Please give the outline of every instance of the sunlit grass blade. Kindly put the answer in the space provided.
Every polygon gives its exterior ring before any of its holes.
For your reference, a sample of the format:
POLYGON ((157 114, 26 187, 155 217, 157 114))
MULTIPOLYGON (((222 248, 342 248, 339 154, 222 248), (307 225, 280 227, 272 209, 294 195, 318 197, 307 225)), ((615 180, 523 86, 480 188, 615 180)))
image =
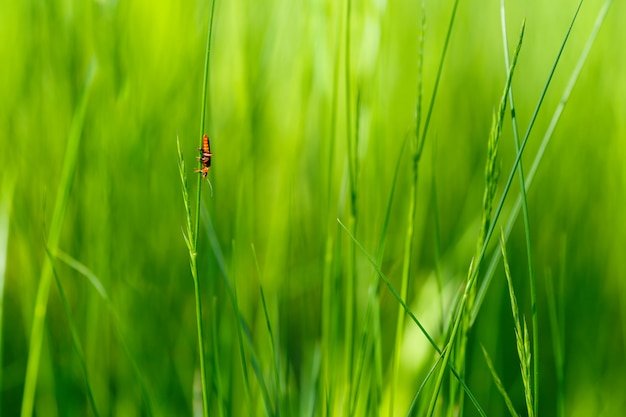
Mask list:
MULTIPOLYGON (((47 234, 48 238, 48 247, 54 258, 58 247, 66 210, 69 200, 72 182, 76 168, 77 161, 82 135, 83 128, 92 85, 97 69, 95 57, 90 63, 83 84, 79 100, 71 123, 69 135, 59 183, 59 187, 55 202, 49 230, 47 234)), ((52 265, 48 257, 46 257, 42 268, 37 291, 29 345, 28 357, 22 402, 21 417, 30 417, 33 413, 35 395, 47 307, 49 293, 52 276, 52 265)))
POLYGON ((519 415, 516 411, 509 396, 508 395, 494 367, 490 357, 485 347, 481 345, 481 348, 486 362, 495 384, 498 390, 502 396, 505 402, 506 406, 510 413, 514 417, 519 417, 519 415))
MULTIPOLYGON (((414 314, 409 308, 405 301, 401 298, 398 292, 394 287, 373 258, 362 245, 350 232, 346 226, 337 218, 338 223, 353 241, 358 248, 368 260, 378 275, 383 281, 393 296, 403 308, 406 313, 417 326, 428 341, 438 354, 445 356, 445 350, 440 349, 434 340, 414 314)), ((452 373, 459 381, 461 385, 481 416, 485 416, 485 413, 477 401, 475 397, 461 378, 458 372, 448 363, 448 366, 452 373)))
POLYGON ((88 397, 92 412, 97 417, 100 415, 95 399, 91 382, 89 376, 80 339, 74 322, 69 304, 61 281, 58 275, 52 254, 46 243, 46 252, 51 264, 52 273, 54 277, 66 317, 68 321, 68 326, 71 334, 73 346, 76 354, 79 361, 85 382, 88 397))

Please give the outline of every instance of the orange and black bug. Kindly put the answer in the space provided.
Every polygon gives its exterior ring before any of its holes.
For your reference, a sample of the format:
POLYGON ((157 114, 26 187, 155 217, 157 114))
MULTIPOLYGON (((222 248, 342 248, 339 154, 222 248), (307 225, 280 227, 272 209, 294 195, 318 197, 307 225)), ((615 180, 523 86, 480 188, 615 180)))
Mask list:
POLYGON ((196 158, 202 163, 202 169, 196 169, 194 172, 201 173, 203 178, 207 177, 209 170, 211 166, 211 158, 213 155, 211 152, 209 139, 207 134, 203 135, 202 147, 197 149, 200 151, 200 156, 196 158))

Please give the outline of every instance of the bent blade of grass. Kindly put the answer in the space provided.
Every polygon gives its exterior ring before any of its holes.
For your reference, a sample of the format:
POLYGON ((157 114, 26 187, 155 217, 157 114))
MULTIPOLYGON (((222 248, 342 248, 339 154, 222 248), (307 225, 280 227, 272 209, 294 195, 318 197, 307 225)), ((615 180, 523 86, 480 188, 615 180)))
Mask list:
POLYGON ((504 400, 508 410, 513 417, 519 417, 519 415, 516 411, 509 396, 508 395, 494 367, 490 357, 485 347, 481 344, 482 351, 487 365, 497 388, 504 400))
MULTIPOLYGON (((439 355, 445 355, 446 351, 439 348, 437 344, 414 314, 408 307, 404 300, 400 296, 398 292, 380 268, 374 259, 354 236, 350 232, 340 219, 337 219, 337 221, 359 249, 363 253, 378 275, 383 281, 394 297, 403 308, 406 313, 418 327, 431 345, 439 355)), ((451 364, 447 365, 453 374, 459 381, 461 385, 472 402, 481 416, 485 416, 485 413, 473 394, 469 389, 458 373, 451 364)))
MULTIPOLYGON (((72 182, 74 175, 82 136, 82 132, 92 85, 97 69, 96 58, 92 58, 88 67, 77 106, 71 123, 69 135, 59 183, 59 187, 54 206, 48 237, 49 248, 54 258, 58 247, 66 209, 69 201, 72 182)), ((21 417, 30 417, 33 413, 34 402, 41 351, 48 299, 52 276, 52 265, 46 256, 39 280, 36 298, 29 347, 21 410, 21 417)))
MULTIPOLYGON (((525 28, 525 21, 524 19, 520 32, 512 63, 507 75, 504 90, 501 97, 498 110, 494 115, 488 145, 488 156, 486 166, 486 183, 483 198, 483 205, 482 224, 478 239, 477 251, 479 255, 471 260, 468 276, 463 296, 455 317, 450 335, 447 344, 449 348, 445 353, 443 361, 444 366, 439 371, 428 410, 427 415, 432 416, 436 406, 445 372, 449 364, 450 353, 454 348, 459 328, 465 335, 469 325, 466 309, 466 305, 473 303, 473 292, 478 273, 485 249, 489 241, 490 234, 497 220, 497 214, 491 217, 493 199, 496 191, 497 171, 496 161, 498 145, 501 134, 507 98, 523 40, 525 28), (463 321, 463 327, 460 326, 463 321)), ((459 347, 464 352, 464 344, 459 347)))
POLYGON ((99 414, 92 387, 89 377, 86 363, 82 347, 74 321, 72 317, 71 310, 61 281, 57 272, 53 256, 46 242, 45 247, 47 255, 51 264, 52 274, 53 274, 62 303, 65 314, 68 321, 68 326, 71 334, 73 346, 79 361, 85 382, 88 398, 92 412, 97 417, 101 414, 99 414))
MULTIPOLYGON (((539 166, 542 162, 545 151, 551 139, 562 114, 589 54, 594 42, 607 14, 611 1, 607 0, 604 4, 597 17, 591 33, 584 47, 566 86, 537 152, 525 183, 527 191, 532 184, 539 166)), ((495 250, 478 292, 472 313, 472 324, 476 319, 483 302, 500 260, 501 253, 499 250, 495 250)), ((508 239, 521 208, 522 202, 522 196, 518 195, 505 228, 505 237, 508 239)), ((560 52, 553 66, 553 72, 560 57, 560 52)), ((561 47, 562 50, 569 34, 569 30, 561 47)), ((544 89, 547 89, 551 79, 549 79, 544 89)), ((570 30, 573 25, 576 15, 570 25, 570 30)), ((517 155, 522 155, 519 151, 517 155)), ((512 174, 516 171, 512 169, 512 174)))

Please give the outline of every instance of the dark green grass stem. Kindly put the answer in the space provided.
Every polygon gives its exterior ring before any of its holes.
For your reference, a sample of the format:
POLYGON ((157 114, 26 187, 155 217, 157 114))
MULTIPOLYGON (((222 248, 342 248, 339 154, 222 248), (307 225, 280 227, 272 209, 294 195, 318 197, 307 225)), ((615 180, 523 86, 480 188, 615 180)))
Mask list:
MULTIPOLYGON (((539 363, 538 359, 539 343, 537 308, 536 297, 535 278, 533 262, 531 238, 530 225, 525 180, 522 160, 520 160, 518 169, 522 202, 527 258, 529 273, 530 296, 531 302, 532 343, 533 347, 532 357, 533 365, 533 387, 534 409, 534 416, 538 415, 539 363)), ((519 152, 520 142, 512 86, 509 89, 509 98, 513 135, 516 152, 519 152)), ((504 0, 501 0, 501 15, 505 68, 509 68, 509 60, 507 36, 506 31, 506 18, 505 13, 504 0)))
MULTIPOLYGON (((60 177, 59 187, 54 206, 48 237, 48 247, 54 258, 57 251, 66 210, 69 200, 72 182, 76 167, 88 101, 97 66, 94 58, 90 63, 86 74, 78 103, 71 123, 65 156, 60 177)), ((49 292, 52 278, 52 264, 46 256, 41 273, 35 303, 33 322, 31 332, 21 411, 21 417, 32 417, 38 373, 49 292)))
MULTIPOLYGON (((532 184, 547 147, 551 139, 562 114, 589 54, 594 42, 607 14, 611 0, 607 0, 598 14, 594 27, 581 53, 574 69, 572 72, 548 127, 544 135, 528 175, 525 179, 526 190, 528 190, 532 184)), ((500 260, 501 251, 495 250, 478 292, 472 313, 472 323, 475 321, 483 301, 500 260)), ((521 208, 522 200, 521 195, 518 195, 505 227, 505 238, 508 238, 521 208)))
POLYGON ((483 199, 483 220, 478 242, 482 248, 477 259, 473 259, 470 265, 465 290, 456 314, 451 332, 446 346, 448 347, 444 356, 443 365, 438 374, 433 394, 428 409, 427 416, 433 416, 445 372, 449 361, 450 353, 455 345, 456 338, 461 324, 466 316, 466 306, 472 302, 471 296, 481 260, 497 219, 497 214, 491 221, 491 208, 495 190, 496 167, 495 162, 497 146, 501 133, 505 110, 507 97, 524 36, 525 24, 524 20, 521 30, 511 66, 508 72, 504 90, 500 102, 498 111, 494 116, 489 142, 489 152, 486 170, 486 178, 487 182, 483 199))
MULTIPOLYGON (((188 238, 191 243, 190 254, 191 269, 194 285, 196 318, 202 390, 203 404, 203 416, 208 417, 208 389, 204 348, 204 333, 203 318, 199 272, 197 260, 198 238, 199 233, 202 175, 197 175, 197 190, 195 212, 195 221, 193 234, 189 234, 188 238)), ((200 140, 200 147, 202 147, 202 139, 205 129, 206 110, 208 98, 208 80, 210 61, 210 53, 213 25, 215 0, 211 0, 211 7, 206 45, 204 72, 199 136, 200 140)), ((202 168, 202 163, 198 160, 198 168, 202 168)))

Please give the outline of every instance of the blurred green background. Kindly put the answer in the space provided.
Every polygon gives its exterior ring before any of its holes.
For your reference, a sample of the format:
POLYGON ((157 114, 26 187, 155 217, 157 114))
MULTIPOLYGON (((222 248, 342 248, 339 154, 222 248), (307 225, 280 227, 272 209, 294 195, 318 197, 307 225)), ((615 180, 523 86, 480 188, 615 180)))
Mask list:
MULTIPOLYGON (((210 8, 209 2, 38 1, 0 2, 0 288, 1 340, 0 409, 5 416, 17 415, 21 405, 37 285, 46 256, 44 238, 49 228, 70 131, 90 62, 97 67, 88 100, 77 162, 59 248, 89 268, 105 288, 119 321, 84 276, 60 261, 56 263, 78 330, 96 400, 103 415, 191 415, 194 405, 194 374, 198 366, 193 287, 182 230, 185 215, 177 166, 176 140, 179 136, 194 197, 196 182, 193 172, 199 142, 204 52, 210 8), (143 396, 137 373, 146 384, 143 396)), ((240 309, 249 326, 264 373, 271 377, 272 360, 258 286, 262 283, 293 408, 301 411, 309 392, 321 335, 322 285, 327 235, 333 233, 339 259, 348 238, 335 221, 348 215, 343 62, 336 62, 344 4, 330 1, 216 1, 206 128, 215 155, 210 175, 214 196, 204 189, 199 255, 207 333, 217 332, 219 344, 222 384, 230 387, 228 411, 243 416, 240 363, 231 303, 224 288, 224 271, 237 289, 240 309)), ((556 415, 556 369, 546 290, 548 277, 553 281, 564 339, 565 411, 569 416, 618 416, 626 406, 626 276, 624 269, 626 238, 626 34, 623 27, 626 2, 613 3, 528 194, 540 324, 540 415, 556 415)), ((462 287, 479 228, 487 137, 506 77, 503 59, 499 0, 460 2, 420 169, 414 251, 408 304, 433 333, 441 324, 435 287, 436 231, 440 233, 441 273, 448 300, 462 287)), ((357 239, 374 255, 398 157, 415 113, 420 5, 418 1, 352 0, 352 105, 359 95, 358 129, 357 239)), ((510 50, 515 43, 523 17, 527 19, 526 34, 513 84, 521 132, 525 130, 578 2, 550 1, 506 1, 510 50)), ((508 294, 500 265, 469 340, 467 383, 490 416, 506 412, 482 357, 480 343, 486 346, 518 410, 524 409, 508 294)), ((83 378, 59 295, 53 283, 49 299, 35 405, 37 416, 90 414, 83 378)), ((585 1, 525 151, 524 166, 528 169, 603 2, 585 1)), ((403 153, 381 269, 399 289, 411 176, 408 151, 403 153)), ((398 406, 406 410, 435 354, 409 321, 405 341, 398 406)), ((429 100, 453 2, 427 1, 424 55, 424 95, 429 100)), ((523 223, 520 216, 507 246, 520 307, 530 322, 528 280, 523 223)), ((384 378, 395 331, 396 300, 383 288, 381 295, 384 378)), ((372 268, 358 253, 357 323, 362 320, 372 268)), ((516 155, 507 115, 501 146, 501 189, 516 155)), ((345 272, 340 261, 331 272, 339 280, 345 272)), ((520 190, 516 179, 509 200, 520 190)))

